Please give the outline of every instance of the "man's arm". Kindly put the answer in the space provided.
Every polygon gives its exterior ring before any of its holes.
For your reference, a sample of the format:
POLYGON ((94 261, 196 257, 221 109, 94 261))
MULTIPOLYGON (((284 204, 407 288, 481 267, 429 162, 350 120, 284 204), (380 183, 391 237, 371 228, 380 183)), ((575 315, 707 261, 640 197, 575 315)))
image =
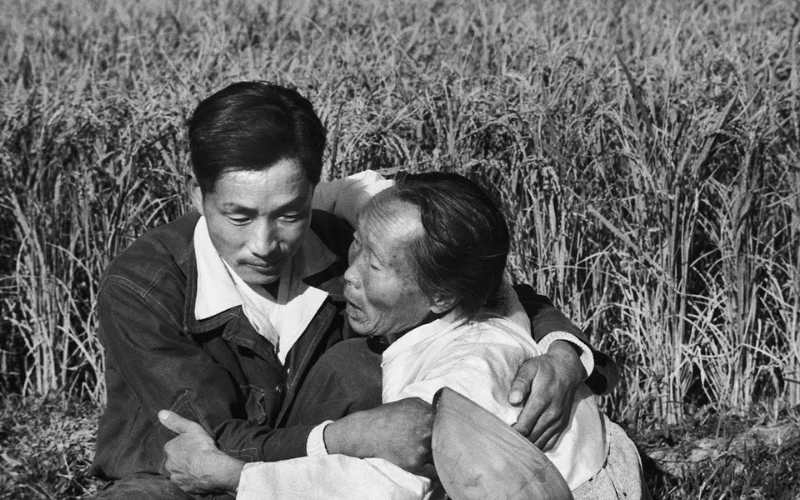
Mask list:
POLYGON ((166 467, 172 480, 184 491, 195 494, 210 491, 224 491, 235 495, 239 498, 252 499, 308 497, 352 500, 357 499, 369 500, 380 497, 413 500, 421 498, 429 491, 431 482, 408 473, 383 460, 362 460, 340 454, 311 457, 287 461, 254 463, 247 465, 226 455, 214 446, 213 440, 202 427, 171 412, 165 410, 159 413, 159 418, 164 425, 179 435, 164 446, 167 456, 166 467))
MULTIPOLYGON (((433 416, 432 407, 418 398, 408 398, 370 410, 351 414, 331 424, 325 429, 325 442, 330 455, 344 455, 356 458, 379 458, 384 459, 412 473, 429 476, 432 472, 430 447, 433 416)), ((226 454, 218 448, 208 431, 198 424, 170 411, 162 410, 157 416, 165 428, 179 435, 164 445, 166 474, 183 490, 192 494, 217 491, 235 492, 245 463, 226 454)))
POLYGON ((178 436, 166 443, 164 449, 167 456, 165 467, 172 481, 189 494, 198 494, 213 491, 222 491, 235 494, 245 462, 233 458, 220 451, 213 439, 203 427, 170 411, 162 410, 158 415, 160 422, 178 436))
POLYGON ((384 178, 378 171, 367 170, 346 177, 328 182, 321 182, 316 186, 312 204, 313 208, 328 212, 344 219, 353 227, 357 227, 357 217, 364 205, 377 193, 393 185, 395 181, 384 178))
MULTIPOLYGON (((151 421, 154 428, 144 441, 151 462, 157 467, 164 463, 163 445, 175 435, 159 424, 156 416, 159 410, 168 409, 199 424, 217 439, 222 450, 231 455, 248 461, 261 460, 276 460, 304 455, 307 437, 313 425, 276 430, 249 419, 240 388, 231 375, 182 330, 181 316, 176 314, 184 300, 180 290, 175 289, 176 298, 167 298, 167 292, 158 301, 128 279, 112 276, 106 279, 100 295, 98 307, 103 344, 116 363, 116 367, 126 386, 133 391, 145 417, 151 421)), ((267 400, 276 395, 264 394, 267 400)))
POLYGON ((328 454, 342 454, 358 458, 382 458, 412 473, 424 475, 432 459, 430 450, 432 425, 434 416, 431 405, 418 398, 409 398, 382 405, 374 409, 351 414, 328 425, 323 436, 328 454))
POLYGON ((583 332, 574 325, 543 296, 536 294, 529 285, 518 285, 515 289, 523 306, 530 317, 534 339, 540 343, 547 343, 547 335, 562 333, 558 338, 568 339, 573 336, 577 341, 557 340, 550 342, 545 355, 530 359, 520 367, 509 394, 509 402, 514 405, 525 405, 514 428, 527 437, 541 449, 548 450, 554 445, 568 424, 574 395, 580 383, 585 382, 596 393, 609 393, 618 379, 618 368, 606 355, 592 350, 583 332), (587 379, 586 364, 593 367, 587 379), (586 355, 591 356, 591 363, 585 363, 586 355), (583 353, 584 363, 580 360, 583 353))
POLYGON ((582 361, 584 367, 592 367, 582 380, 596 395, 607 395, 614 389, 619 380, 619 370, 615 362, 606 354, 593 348, 583 331, 575 325, 559 311, 547 297, 536 294, 532 287, 526 284, 513 286, 519 299, 530 319, 534 340, 541 344, 546 337, 556 332, 565 333, 567 338, 571 335, 580 343, 571 344, 587 348, 591 355, 592 360, 588 362, 582 361))

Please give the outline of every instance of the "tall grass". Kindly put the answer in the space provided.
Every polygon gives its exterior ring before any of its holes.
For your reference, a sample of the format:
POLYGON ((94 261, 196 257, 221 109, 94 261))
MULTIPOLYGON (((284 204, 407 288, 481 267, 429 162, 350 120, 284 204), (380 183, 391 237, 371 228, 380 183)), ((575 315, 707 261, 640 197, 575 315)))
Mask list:
POLYGON ((4 318, 0 348, 4 390, 42 394, 59 389, 102 401, 102 353, 96 339, 93 307, 99 277, 111 258, 142 232, 185 211, 186 148, 183 121, 201 98, 237 79, 266 79, 296 86, 313 101, 329 130, 328 179, 364 169, 456 170, 490 184, 509 209, 514 227, 511 273, 549 295, 623 365, 624 381, 605 404, 615 416, 637 424, 675 421, 698 405, 741 408, 757 402, 775 410, 800 403, 800 104, 798 32, 791 1, 609 2, 562 0, 557 2, 320 0, 293 2, 196 1, 158 2, 6 0, 0 27, 0 128, 1 284, 4 318))

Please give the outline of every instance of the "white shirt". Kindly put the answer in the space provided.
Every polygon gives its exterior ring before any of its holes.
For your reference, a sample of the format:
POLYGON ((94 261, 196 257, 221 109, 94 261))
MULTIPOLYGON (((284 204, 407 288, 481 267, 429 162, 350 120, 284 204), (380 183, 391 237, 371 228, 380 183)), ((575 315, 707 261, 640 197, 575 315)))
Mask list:
POLYGON ((243 312, 257 332, 273 344, 280 360, 284 363, 288 352, 304 331, 328 296, 327 292, 305 284, 302 280, 324 270, 336 261, 336 255, 330 251, 313 231, 308 230, 299 249, 281 274, 277 298, 268 293, 263 287, 252 287, 245 283, 222 258, 215 249, 209 235, 205 217, 201 217, 195 227, 194 244, 197 261, 198 288, 194 311, 198 320, 209 318, 233 307, 242 306, 243 312))
MULTIPOLYGON (((494 315, 471 322, 438 320, 412 330, 388 347, 383 354, 383 402, 387 403, 410 397, 419 397, 430 404, 439 388, 447 386, 466 396, 510 425, 516 422, 522 408, 510 405, 507 399, 511 383, 520 365, 526 360, 544 353, 531 337, 529 320, 514 294, 506 294, 509 311, 499 311, 494 315)), ((570 423, 553 448, 544 453, 554 464, 573 490, 595 475, 603 466, 607 453, 603 418, 596 404, 595 397, 585 385, 581 385, 575 395, 570 423)))
MULTIPOLYGON (((444 386, 451 387, 479 404, 510 424, 515 422, 520 410, 507 402, 510 383, 522 361, 543 353, 531 338, 529 322, 516 297, 511 297, 507 311, 472 322, 438 320, 410 331, 390 346, 383 354, 383 403, 417 396, 431 404, 435 391, 444 386)), ((281 462, 246 464, 240 479, 237 498, 248 500, 274 498, 315 499, 369 499, 382 498, 418 500, 431 494, 431 483, 428 479, 412 475, 387 461, 379 459, 360 460, 342 455, 305 457, 281 462)), ((553 449, 546 454, 564 476, 571 489, 575 489, 596 474, 602 467, 608 453, 603 418, 590 391, 583 385, 575 397, 571 422, 553 449)))

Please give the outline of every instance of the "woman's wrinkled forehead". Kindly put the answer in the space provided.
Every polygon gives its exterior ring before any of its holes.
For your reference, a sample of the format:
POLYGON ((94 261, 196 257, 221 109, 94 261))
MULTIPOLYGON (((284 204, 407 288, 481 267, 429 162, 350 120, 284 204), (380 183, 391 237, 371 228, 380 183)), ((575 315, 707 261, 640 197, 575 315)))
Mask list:
POLYGON ((358 230, 363 238, 370 238, 377 243, 385 241, 403 242, 408 243, 420 237, 424 232, 421 221, 420 211, 414 204, 398 199, 393 193, 394 189, 390 188, 376 195, 363 209, 359 217, 358 230))

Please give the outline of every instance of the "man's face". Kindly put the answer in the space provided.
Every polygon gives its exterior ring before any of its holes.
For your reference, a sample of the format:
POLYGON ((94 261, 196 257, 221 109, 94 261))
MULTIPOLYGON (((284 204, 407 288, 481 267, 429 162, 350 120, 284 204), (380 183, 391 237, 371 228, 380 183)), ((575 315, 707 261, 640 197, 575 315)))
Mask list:
POLYGON ((314 187, 309 181, 299 163, 293 159, 283 159, 266 169, 255 171, 244 170, 223 172, 216 182, 213 192, 201 193, 199 187, 193 188, 193 198, 196 208, 206 219, 211 240, 220 257, 249 285, 265 285, 276 281, 300 246, 311 219, 311 205, 314 187))
POLYGON ((355 238, 350 249, 350 265, 344 276, 346 281, 345 294, 347 301, 346 313, 353 330, 361 335, 387 335, 404 332, 422 323, 431 312, 439 312, 436 307, 422 292, 413 274, 409 260, 408 244, 424 233, 418 209, 404 202, 390 201, 369 208, 360 216, 355 238))

